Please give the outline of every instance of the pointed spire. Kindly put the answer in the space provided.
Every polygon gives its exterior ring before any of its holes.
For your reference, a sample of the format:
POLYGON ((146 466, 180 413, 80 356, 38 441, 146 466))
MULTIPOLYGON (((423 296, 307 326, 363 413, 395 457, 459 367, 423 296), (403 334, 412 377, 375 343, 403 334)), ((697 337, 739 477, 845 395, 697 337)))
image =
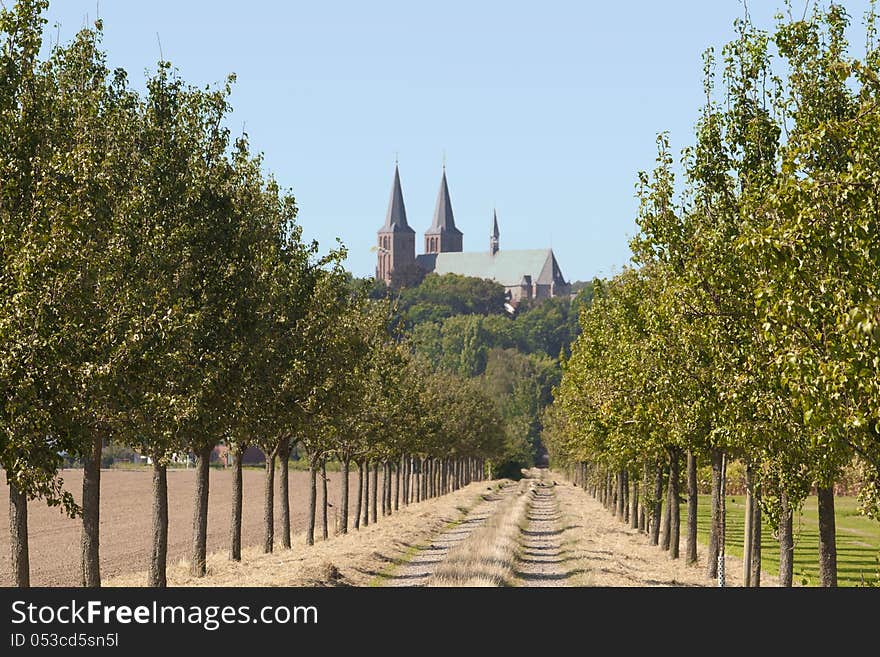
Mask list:
POLYGON ((407 222, 406 213, 403 197, 398 165, 395 161, 395 170, 393 184, 386 217, 386 221, 381 230, 385 232, 405 231, 414 232, 407 222))
POLYGON ((490 237, 490 253, 493 255, 499 251, 500 247, 500 234, 497 217, 497 210, 493 209, 493 226, 492 233, 490 237))
POLYGON ((445 161, 444 163, 442 177, 437 199, 433 220, 430 229, 426 232, 433 234, 444 232, 459 232, 455 225, 453 211, 446 176, 445 161))

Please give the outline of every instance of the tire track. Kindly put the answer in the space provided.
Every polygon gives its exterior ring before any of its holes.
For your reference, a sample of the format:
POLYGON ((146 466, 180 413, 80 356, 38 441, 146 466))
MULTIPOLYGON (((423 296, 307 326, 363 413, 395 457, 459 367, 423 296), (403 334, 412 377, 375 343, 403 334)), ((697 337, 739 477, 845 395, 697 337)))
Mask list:
POLYGON ((567 560, 562 544, 561 512, 555 490, 555 481, 546 482, 544 475, 545 471, 541 471, 540 480, 535 489, 535 494, 527 517, 529 525, 522 532, 522 537, 518 560, 515 572, 515 582, 517 586, 530 587, 558 587, 567 586, 569 574, 563 570, 563 564, 567 560))
POLYGON ((465 540, 488 520, 497 509, 501 501, 517 490, 516 484, 508 483, 499 490, 484 494, 481 500, 462 520, 442 531, 428 545, 418 548, 414 556, 385 577, 384 586, 396 587, 425 586, 438 564, 442 563, 448 554, 450 549, 465 540))

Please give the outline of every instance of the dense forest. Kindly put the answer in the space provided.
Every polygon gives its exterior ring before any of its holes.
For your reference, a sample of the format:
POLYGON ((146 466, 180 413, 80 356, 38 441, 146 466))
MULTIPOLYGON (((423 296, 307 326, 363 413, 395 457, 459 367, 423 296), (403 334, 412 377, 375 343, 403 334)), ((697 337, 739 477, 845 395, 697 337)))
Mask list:
POLYGON ((561 361, 569 356, 572 343, 579 333, 579 314, 593 301, 593 282, 575 282, 573 296, 523 301, 512 314, 505 307, 505 289, 497 282, 451 274, 429 274, 420 283, 410 287, 388 288, 380 282, 368 281, 373 285, 371 297, 389 299, 395 309, 397 327, 409 338, 414 353, 428 362, 434 371, 450 373, 473 380, 495 400, 504 422, 506 441, 505 453, 496 468, 496 475, 518 477, 520 469, 544 460, 547 456, 541 440, 543 410, 552 402, 553 389, 561 380, 561 361))

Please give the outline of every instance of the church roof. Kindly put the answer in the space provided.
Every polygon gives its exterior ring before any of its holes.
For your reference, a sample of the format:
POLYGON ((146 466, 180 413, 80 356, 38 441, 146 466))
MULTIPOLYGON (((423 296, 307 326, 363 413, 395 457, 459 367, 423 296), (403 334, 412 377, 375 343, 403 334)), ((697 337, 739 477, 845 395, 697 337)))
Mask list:
POLYGON ((407 223, 406 213, 401 186, 398 166, 396 164, 393 184, 385 223, 380 230, 379 233, 396 232, 403 232, 416 233, 407 223))
POLYGON ((564 283, 564 279, 552 249, 532 249, 530 250, 501 250, 493 254, 486 252, 449 252, 418 256, 417 261, 425 269, 441 275, 451 273, 466 276, 493 280, 505 286, 520 286, 525 276, 530 276, 532 283, 546 285, 564 283))
POLYGON ((445 167, 444 167, 436 204, 433 220, 430 228, 426 231, 425 235, 432 235, 447 232, 462 234, 455 225, 451 201, 448 188, 445 167))

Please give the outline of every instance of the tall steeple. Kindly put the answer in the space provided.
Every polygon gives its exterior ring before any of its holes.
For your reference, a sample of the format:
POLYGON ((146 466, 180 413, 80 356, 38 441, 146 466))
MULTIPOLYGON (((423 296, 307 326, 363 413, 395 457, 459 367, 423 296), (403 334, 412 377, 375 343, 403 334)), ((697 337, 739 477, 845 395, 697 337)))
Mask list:
POLYGON ((412 228, 408 225, 399 172, 399 166, 395 163, 395 169, 392 189, 385 221, 381 231, 386 232, 405 231, 414 232, 412 228))
POLYGON ((456 228, 446 175, 446 169, 444 164, 439 192, 437 198, 433 220, 431 226, 425 233, 425 253, 458 252, 463 251, 463 233, 456 228))
POLYGON ((396 162, 393 183, 385 222, 378 232, 376 278, 390 285, 392 277, 392 272, 396 270, 400 271, 415 264, 415 231, 408 225, 403 197, 398 166, 396 162))
POLYGON ((500 234, 497 217, 497 210, 493 210, 493 228, 490 237, 490 254, 494 255, 500 250, 500 234))

